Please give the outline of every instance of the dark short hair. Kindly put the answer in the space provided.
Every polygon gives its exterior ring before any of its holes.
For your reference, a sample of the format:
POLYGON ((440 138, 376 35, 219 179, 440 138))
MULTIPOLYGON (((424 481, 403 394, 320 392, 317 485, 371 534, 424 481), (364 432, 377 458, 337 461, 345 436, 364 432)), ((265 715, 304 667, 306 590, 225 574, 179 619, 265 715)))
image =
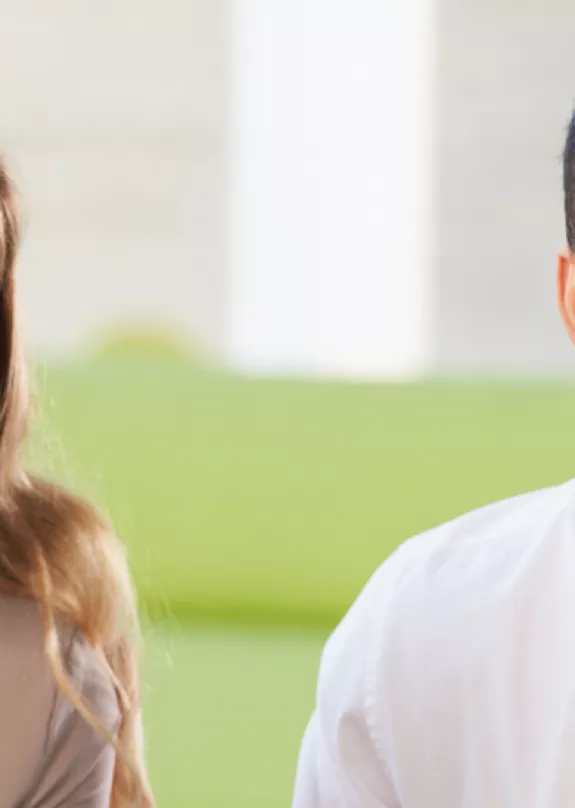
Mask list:
POLYGON ((570 249, 575 252, 575 111, 569 123, 563 158, 563 178, 566 228, 567 239, 570 249))

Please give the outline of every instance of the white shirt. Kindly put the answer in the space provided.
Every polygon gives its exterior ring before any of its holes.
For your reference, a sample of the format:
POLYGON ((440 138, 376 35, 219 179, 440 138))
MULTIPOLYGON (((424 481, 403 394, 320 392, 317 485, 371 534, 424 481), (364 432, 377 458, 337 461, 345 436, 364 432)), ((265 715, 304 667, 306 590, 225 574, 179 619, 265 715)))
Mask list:
POLYGON ((322 659, 316 707, 302 744, 293 808, 573 808, 575 804, 575 483, 520 496, 473 512, 405 543, 379 569, 328 642, 322 659))

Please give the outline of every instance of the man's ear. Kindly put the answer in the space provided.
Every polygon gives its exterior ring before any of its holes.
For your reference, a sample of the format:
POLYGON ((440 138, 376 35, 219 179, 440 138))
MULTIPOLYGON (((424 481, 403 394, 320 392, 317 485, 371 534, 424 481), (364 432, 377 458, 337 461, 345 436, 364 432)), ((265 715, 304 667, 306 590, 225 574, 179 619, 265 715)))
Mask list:
POLYGON ((570 250, 566 249, 559 254, 557 265, 557 297, 559 310, 564 324, 571 341, 575 344, 575 256, 570 250))

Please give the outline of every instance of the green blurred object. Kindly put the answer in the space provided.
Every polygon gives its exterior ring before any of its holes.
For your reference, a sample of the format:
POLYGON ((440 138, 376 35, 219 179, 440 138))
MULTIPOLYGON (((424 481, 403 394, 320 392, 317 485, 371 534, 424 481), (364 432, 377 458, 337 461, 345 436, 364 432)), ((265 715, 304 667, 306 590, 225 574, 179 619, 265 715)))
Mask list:
POLYGON ((94 360, 148 361, 196 361, 205 356, 205 352, 196 345, 196 351, 192 349, 184 337, 171 328, 150 324, 141 324, 125 325, 109 331, 98 340, 94 353, 94 360))
POLYGON ((54 464, 54 434, 60 435, 67 459, 63 477, 107 505, 127 545, 140 593, 151 614, 220 618, 242 622, 332 626, 342 615, 374 569, 407 537, 486 502, 570 478, 575 466, 575 436, 569 428, 575 411, 575 389, 565 384, 428 383, 413 385, 346 385, 333 383, 247 380, 181 363, 107 361, 72 367, 46 368, 39 382, 47 416, 32 452, 36 463, 62 474, 54 464))
POLYGON ((168 623, 147 630, 146 680, 149 684, 145 700, 145 715, 151 779, 159 808, 286 808, 290 803, 300 740, 313 706, 313 692, 323 635, 310 633, 251 632, 239 629, 184 627, 168 623))

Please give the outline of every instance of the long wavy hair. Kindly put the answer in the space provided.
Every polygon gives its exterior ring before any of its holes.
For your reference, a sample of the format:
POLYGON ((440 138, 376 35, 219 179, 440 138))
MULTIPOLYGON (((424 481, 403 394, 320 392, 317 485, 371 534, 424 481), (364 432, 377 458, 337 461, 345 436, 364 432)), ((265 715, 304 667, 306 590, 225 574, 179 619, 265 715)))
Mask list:
POLYGON ((43 617, 46 655, 58 685, 83 716, 115 747, 117 752, 110 808, 153 808, 154 802, 147 780, 141 746, 141 724, 138 661, 138 623, 135 597, 123 549, 108 524, 89 503, 58 485, 27 472, 23 467, 22 450, 32 410, 24 354, 17 327, 14 272, 19 240, 19 221, 13 188, 3 163, 0 158, 0 589, 36 599, 43 617), (110 736, 72 686, 64 663, 57 626, 60 617, 80 629, 105 666, 116 689, 121 716, 117 738, 110 736))

